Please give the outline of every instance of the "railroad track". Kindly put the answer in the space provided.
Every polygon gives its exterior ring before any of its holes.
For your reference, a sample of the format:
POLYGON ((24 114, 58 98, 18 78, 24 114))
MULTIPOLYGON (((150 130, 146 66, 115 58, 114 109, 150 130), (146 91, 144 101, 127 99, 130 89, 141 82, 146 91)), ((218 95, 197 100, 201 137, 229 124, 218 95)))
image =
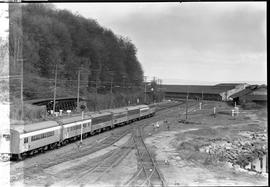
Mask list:
POLYGON ((135 129, 134 132, 133 140, 137 151, 137 155, 139 159, 139 168, 140 168, 136 174, 124 185, 129 186, 159 186, 163 187, 166 186, 166 182, 163 176, 159 170, 158 165, 155 160, 154 158, 148 149, 144 141, 142 132, 143 126, 135 129))
MULTIPOLYGON (((74 159, 76 159, 93 153, 112 145, 121 139, 128 134, 132 132, 131 131, 129 128, 124 128, 126 129, 113 133, 111 133, 106 137, 98 141, 94 141, 93 143, 86 145, 83 144, 82 146, 78 145, 80 144, 76 142, 75 143, 77 146, 76 154, 75 155, 74 151, 65 153, 64 156, 61 150, 62 148, 64 151, 65 147, 65 146, 58 149, 60 151, 59 156, 57 160, 53 160, 45 163, 39 164, 39 167, 45 169, 58 164, 74 159)), ((32 167, 31 165, 27 167, 25 164, 24 169, 30 168, 32 167)), ((17 163, 15 162, 11 162, 12 165, 17 163)), ((43 155, 38 155, 41 156, 45 156, 43 155)))
POLYGON ((130 140, 134 138, 130 138, 128 142, 121 146, 116 146, 119 148, 107 154, 103 157, 101 157, 97 163, 93 165, 93 164, 88 167, 86 167, 83 171, 78 174, 77 174, 75 179, 67 182, 65 185, 78 185, 78 184, 82 185, 86 184, 90 185, 92 184, 96 184, 97 182, 106 180, 106 174, 112 170, 115 167, 130 153, 133 148, 133 144, 130 140))

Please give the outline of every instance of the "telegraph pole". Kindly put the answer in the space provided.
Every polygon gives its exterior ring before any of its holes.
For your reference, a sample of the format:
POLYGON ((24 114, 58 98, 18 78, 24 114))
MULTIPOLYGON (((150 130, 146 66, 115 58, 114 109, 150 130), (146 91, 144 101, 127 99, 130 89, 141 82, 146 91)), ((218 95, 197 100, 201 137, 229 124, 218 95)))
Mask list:
POLYGON ((80 145, 82 145, 83 133, 83 123, 84 115, 84 111, 82 111, 82 116, 81 129, 80 143, 80 145))
POLYGON ((23 120, 24 113, 24 109, 23 104, 24 106, 23 101, 23 78, 24 80, 23 75, 23 60, 25 59, 18 59, 16 60, 21 62, 21 71, 20 69, 21 73, 20 71, 21 76, 21 80, 20 91, 21 105, 21 120, 23 120))
POLYGON ((187 90, 186 103, 186 119, 187 121, 188 108, 188 90, 187 90))
POLYGON ((80 92, 79 94, 80 90, 80 74, 81 70, 79 68, 78 73, 78 84, 77 97, 77 110, 79 110, 79 96, 80 92))
POLYGON ((147 82, 146 84, 147 78, 147 76, 144 76, 144 82, 145 80, 144 89, 144 102, 146 105, 146 86, 147 82))
POLYGON ((57 79, 57 67, 58 67, 56 63, 55 76, 55 80, 54 91, 54 95, 53 108, 53 115, 55 112, 55 107, 56 97, 56 93, 57 79))
POLYGON ((98 108, 97 98, 98 90, 98 82, 97 84, 98 80, 98 75, 99 69, 97 69, 96 71, 95 69, 96 75, 96 80, 95 89, 96 87, 95 91, 96 89, 95 94, 95 112, 98 108))
POLYGON ((113 89, 112 91, 113 87, 113 75, 111 78, 110 91, 110 106, 112 109, 112 103, 113 89))
POLYGON ((23 75, 23 58, 21 61, 21 103, 22 107, 21 116, 21 120, 23 120, 24 111, 23 100, 23 78, 24 80, 23 75))

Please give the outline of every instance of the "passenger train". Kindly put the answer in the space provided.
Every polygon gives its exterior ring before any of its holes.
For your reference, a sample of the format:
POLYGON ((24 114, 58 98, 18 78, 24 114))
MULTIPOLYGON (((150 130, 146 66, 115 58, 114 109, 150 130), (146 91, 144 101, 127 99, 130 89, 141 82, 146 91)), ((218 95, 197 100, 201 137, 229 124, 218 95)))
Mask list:
POLYGON ((84 138, 88 136, 93 135, 102 131, 114 128, 114 127, 124 125, 135 121, 153 116, 155 113, 155 106, 139 105, 137 106, 133 106, 96 112, 89 112, 79 116, 64 118, 60 118, 57 120, 46 121, 25 125, 11 125, 9 129, 0 131, 0 156, 2 160, 7 160, 11 159, 20 160, 30 155, 45 151, 49 149, 53 149, 79 139, 82 137, 84 138))

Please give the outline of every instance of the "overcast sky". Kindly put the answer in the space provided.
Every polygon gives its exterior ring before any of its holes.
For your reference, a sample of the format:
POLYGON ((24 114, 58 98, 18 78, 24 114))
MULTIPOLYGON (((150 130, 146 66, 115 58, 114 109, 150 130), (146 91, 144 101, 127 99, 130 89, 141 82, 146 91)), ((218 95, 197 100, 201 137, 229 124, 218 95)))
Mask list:
POLYGON ((266 47, 266 2, 240 3, 187 3, 182 3, 56 3, 56 8, 67 9, 88 18, 95 19, 101 25, 112 30, 115 34, 125 36, 131 39, 136 46, 138 50, 137 56, 143 68, 145 75, 151 78, 155 76, 163 80, 163 83, 172 84, 172 83, 183 84, 213 84, 219 82, 252 82, 266 83, 267 76, 266 47))

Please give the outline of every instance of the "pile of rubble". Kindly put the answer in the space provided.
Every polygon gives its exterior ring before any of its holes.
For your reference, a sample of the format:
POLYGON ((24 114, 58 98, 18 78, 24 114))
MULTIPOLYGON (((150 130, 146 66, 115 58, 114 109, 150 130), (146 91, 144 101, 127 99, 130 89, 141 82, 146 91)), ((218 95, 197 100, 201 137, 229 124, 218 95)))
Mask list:
MULTIPOLYGON (((257 142, 256 139, 251 140, 237 139, 239 140, 228 141, 224 140, 218 141, 211 141, 212 143, 208 146, 201 147, 200 150, 202 152, 207 152, 211 158, 212 157, 215 160, 222 161, 226 161, 232 163, 232 165, 238 165, 242 168, 244 168, 251 162, 256 159, 261 157, 267 153, 268 149, 266 144, 263 145, 257 142)), ((262 138, 264 138, 260 136, 256 137, 262 138)))

